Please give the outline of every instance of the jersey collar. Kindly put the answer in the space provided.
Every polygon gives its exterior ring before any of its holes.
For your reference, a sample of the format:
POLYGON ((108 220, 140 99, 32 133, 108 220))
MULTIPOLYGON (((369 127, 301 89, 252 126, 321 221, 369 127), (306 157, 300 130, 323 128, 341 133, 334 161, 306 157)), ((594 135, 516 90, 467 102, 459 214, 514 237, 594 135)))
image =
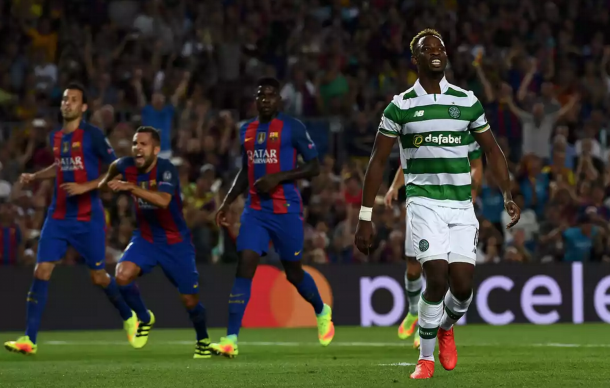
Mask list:
MULTIPOLYGON (((418 78, 415 83, 413 88, 417 95, 417 96, 421 96, 431 94, 426 92, 424 88, 423 88, 420 83, 418 78)), ((441 90, 441 94, 443 94, 448 90, 449 86, 449 84, 444 75, 439 84, 441 90)))

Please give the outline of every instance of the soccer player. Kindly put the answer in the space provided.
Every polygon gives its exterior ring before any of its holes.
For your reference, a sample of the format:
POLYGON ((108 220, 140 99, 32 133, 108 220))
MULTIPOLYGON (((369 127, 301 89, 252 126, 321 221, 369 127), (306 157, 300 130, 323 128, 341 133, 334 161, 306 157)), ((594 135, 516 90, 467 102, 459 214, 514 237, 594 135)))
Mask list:
POLYGON ((234 283, 229 298, 229 322, 226 337, 221 338, 220 343, 211 344, 215 353, 229 357, 238 356, 237 338, 250 296, 252 282, 260 257, 266 254, 271 240, 279 255, 288 280, 294 285, 302 297, 312 305, 317 317, 319 342, 326 347, 334 337, 331 308, 323 302, 313 278, 302 269, 301 261, 304 237, 301 197, 296 184, 296 180, 311 178, 319 174, 319 163, 316 149, 303 124, 298 120, 279 112, 280 96, 280 83, 271 77, 259 80, 256 96, 258 117, 245 123, 240 130, 240 139, 242 146, 242 166, 218 211, 216 219, 219 225, 228 226, 226 217, 230 204, 248 189, 248 197, 241 219, 241 225, 237 241, 237 249, 240 254, 234 283), (297 153, 305 160, 303 165, 297 166, 297 153))
POLYGON ((114 191, 127 191, 134 197, 136 218, 138 225, 116 269, 116 279, 125 300, 136 313, 139 321, 137 332, 131 343, 134 348, 141 348, 146 345, 150 331, 155 323, 155 316, 145 305, 135 284, 135 278, 150 271, 159 264, 167 277, 177 288, 196 331, 195 358, 211 358, 210 343, 206 325, 206 312, 198 297, 198 274, 195 263, 195 252, 190 233, 183 216, 180 184, 177 170, 170 161, 157 157, 161 150, 161 140, 159 132, 151 127, 144 126, 137 129, 133 139, 132 156, 119 159, 110 166, 108 174, 100 184, 100 187, 108 187, 114 191), (121 174, 123 180, 113 179, 121 174))
POLYGON ((53 197, 41 233, 33 282, 27 297, 27 326, 25 336, 4 344, 7 350, 24 354, 35 354, 37 350, 37 338, 41 317, 47 300, 48 286, 55 265, 65 255, 68 245, 72 246, 84 259, 89 268, 92 281, 103 289, 110 300, 118 310, 124 322, 124 326, 129 339, 136 333, 137 318, 123 299, 114 278, 105 271, 105 221, 104 212, 97 188, 103 176, 102 165, 108 165, 116 159, 115 153, 105 138, 101 130, 83 121, 83 115, 87 109, 87 99, 82 85, 74 83, 65 88, 61 105, 63 120, 63 128, 52 132, 50 138, 55 160, 54 164, 34 174, 22 174, 20 180, 22 184, 28 184, 38 180, 56 178, 53 197))
MULTIPOLYGON (((399 339, 405 340, 414 335, 413 347, 419 350, 420 342, 419 333, 417 329, 418 317, 418 305, 422 288, 422 277, 421 279, 422 268, 415 258, 415 253, 413 249, 413 244, 405 244, 405 251, 407 266, 405 274, 405 288, 409 305, 409 312, 399 327, 398 332, 399 339)), ((468 157, 470 164, 470 170, 472 182, 472 200, 475 201, 478 189, 482 181, 482 165, 480 145, 470 135, 466 141, 468 144, 468 157)), ((396 173, 392 183, 385 197, 385 203, 388 208, 392 205, 392 201, 398 199, 398 190, 403 189, 405 184, 404 177, 404 172, 399 168, 396 173)))
POLYGON ((434 349, 438 332, 439 344, 439 360, 446 370, 453 370, 458 362, 452 326, 466 313, 471 302, 478 230, 478 224, 472 203, 470 167, 467 144, 470 132, 485 153, 489 164, 503 192, 505 207, 511 218, 508 229, 519 221, 520 209, 512 200, 509 174, 506 160, 489 128, 482 106, 473 93, 448 83, 445 78, 444 73, 448 60, 441 35, 436 30, 426 29, 417 34, 411 42, 412 60, 418 71, 418 79, 412 88, 396 96, 384 111, 365 177, 361 211, 354 241, 361 252, 368 252, 373 242, 372 207, 383 176, 383 171, 396 139, 400 140, 401 164, 406 167, 405 176, 407 200, 407 244, 412 244, 412 250, 423 268, 427 286, 419 301, 419 333, 421 341, 419 362, 410 378, 417 379, 431 378, 434 373, 434 349))

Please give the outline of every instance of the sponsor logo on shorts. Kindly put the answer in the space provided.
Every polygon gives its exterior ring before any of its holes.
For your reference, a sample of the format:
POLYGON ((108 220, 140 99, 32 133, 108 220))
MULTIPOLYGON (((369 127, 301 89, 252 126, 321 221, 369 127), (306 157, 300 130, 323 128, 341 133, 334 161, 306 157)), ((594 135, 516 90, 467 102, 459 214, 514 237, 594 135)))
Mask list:
POLYGON ((429 242, 425 239, 421 239, 419 243, 419 250, 422 252, 424 252, 428 250, 429 248, 429 242))

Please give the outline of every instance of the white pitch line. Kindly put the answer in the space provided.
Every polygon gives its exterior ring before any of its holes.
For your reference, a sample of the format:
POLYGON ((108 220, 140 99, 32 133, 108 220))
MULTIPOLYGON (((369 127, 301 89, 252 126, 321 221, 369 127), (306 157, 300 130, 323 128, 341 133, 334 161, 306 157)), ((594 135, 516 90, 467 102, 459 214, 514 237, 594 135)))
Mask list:
POLYGON ((400 362, 400 363, 382 364, 378 364, 378 366, 413 366, 417 364, 413 363, 400 362))
MULTIPOLYGON (((458 344, 458 346, 473 347, 488 347, 499 346, 522 347, 553 347, 576 348, 609 348, 610 344, 585 344, 563 343, 545 343, 523 344, 510 345, 497 343, 472 343, 458 344)), ((125 341, 44 341, 43 345, 70 346, 125 346, 130 345, 125 341)), ((402 343, 398 342, 333 342, 332 347, 410 347, 410 343, 402 343)), ((261 346, 284 346, 288 347, 309 346, 320 346, 315 342, 270 342, 248 341, 240 341, 240 345, 261 346)), ((192 345, 194 341, 166 341, 156 342, 156 344, 171 345, 192 345)))

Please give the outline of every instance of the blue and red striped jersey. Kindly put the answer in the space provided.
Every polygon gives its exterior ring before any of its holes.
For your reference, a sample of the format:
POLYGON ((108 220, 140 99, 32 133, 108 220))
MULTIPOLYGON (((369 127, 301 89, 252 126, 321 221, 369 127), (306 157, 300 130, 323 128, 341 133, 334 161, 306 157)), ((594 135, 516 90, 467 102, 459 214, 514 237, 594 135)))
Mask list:
POLYGON ((301 155, 305 162, 317 158, 318 154, 315 146, 302 122, 282 113, 268 123, 262 123, 256 118, 245 123, 240 130, 244 166, 247 162, 249 190, 246 206, 252 209, 278 214, 293 213, 302 213, 302 200, 296 182, 286 182, 279 185, 269 195, 258 194, 254 187, 256 181, 266 175, 293 170, 297 167, 297 155, 301 155))
POLYGON ((0 265, 17 265, 19 258, 19 247, 22 241, 21 229, 16 225, 12 225, 10 226, 0 228, 0 265))
POLYGON ((181 192, 177 169, 169 160, 158 158, 153 168, 147 173, 142 173, 138 171, 133 157, 120 158, 117 164, 118 170, 126 181, 133 183, 146 190, 164 192, 172 195, 169 206, 165 209, 159 208, 140 198, 134 196, 134 203, 138 228, 135 232, 148 241, 154 243, 173 244, 185 241, 191 241, 191 235, 184 219, 181 192))
POLYGON ((78 196, 68 196, 66 191, 59 187, 64 183, 73 182, 81 184, 97 179, 102 171, 102 166, 111 164, 116 158, 114 151, 100 129, 82 121, 77 129, 70 133, 66 133, 61 130, 53 131, 50 136, 50 143, 53 148, 54 157, 57 170, 53 198, 48 213, 53 219, 87 221, 94 219, 104 220, 104 212, 98 190, 93 190, 78 196))

